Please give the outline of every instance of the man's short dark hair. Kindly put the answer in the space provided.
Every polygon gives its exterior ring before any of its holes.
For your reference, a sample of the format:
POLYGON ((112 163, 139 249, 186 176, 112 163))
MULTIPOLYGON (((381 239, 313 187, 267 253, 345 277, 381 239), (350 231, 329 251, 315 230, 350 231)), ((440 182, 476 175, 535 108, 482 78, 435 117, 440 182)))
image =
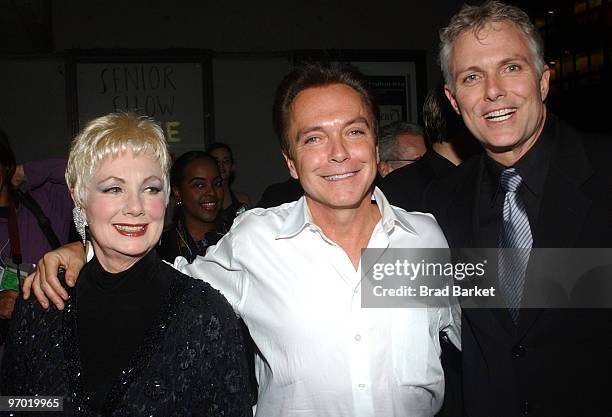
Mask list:
POLYGON ((344 84, 354 89, 361 97, 363 102, 371 113, 373 118, 373 133, 377 138, 378 108, 373 95, 369 89, 365 78, 355 67, 335 62, 328 63, 306 63, 295 68, 282 80, 276 91, 273 107, 273 125, 280 142, 283 153, 291 156, 291 144, 287 134, 289 109, 298 94, 306 89, 327 86, 337 84, 344 84))
POLYGON ((463 123, 450 104, 444 93, 444 85, 438 84, 428 92, 423 107, 423 121, 425 133, 425 137, 429 144, 448 142, 462 127, 463 123))
POLYGON ((385 161, 396 160, 400 158, 397 144, 397 140, 400 135, 405 135, 424 136, 423 130, 421 126, 401 121, 397 121, 385 126, 381 130, 379 145, 379 157, 381 161, 385 161))

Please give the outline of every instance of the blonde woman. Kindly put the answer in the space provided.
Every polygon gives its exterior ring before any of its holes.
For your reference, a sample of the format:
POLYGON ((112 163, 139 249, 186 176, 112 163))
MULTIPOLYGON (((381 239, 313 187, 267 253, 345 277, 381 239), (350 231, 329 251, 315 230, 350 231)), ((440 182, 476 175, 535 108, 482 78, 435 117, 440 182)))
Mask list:
POLYGON ((185 276, 160 260, 155 250, 163 228, 164 213, 169 194, 169 158, 162 130, 151 120, 130 114, 113 113, 91 121, 74 139, 67 166, 66 179, 76 206, 74 216, 77 228, 85 240, 86 230, 96 255, 80 273, 78 286, 68 289, 70 296, 66 310, 43 310, 37 302, 20 302, 17 306, 2 366, 2 395, 53 395, 63 397, 64 415, 156 415, 246 416, 251 414, 247 393, 246 364, 239 328, 233 311, 221 294, 202 281, 185 276))

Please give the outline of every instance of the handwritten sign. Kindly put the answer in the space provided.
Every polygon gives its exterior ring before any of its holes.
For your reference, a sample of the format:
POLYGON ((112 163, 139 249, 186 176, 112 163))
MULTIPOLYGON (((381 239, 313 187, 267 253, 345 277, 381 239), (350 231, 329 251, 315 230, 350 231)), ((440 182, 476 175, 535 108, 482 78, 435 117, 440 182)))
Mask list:
POLYGON ((172 152, 178 155, 188 150, 204 148, 207 135, 212 136, 209 125, 210 114, 207 110, 204 99, 204 86, 202 62, 110 62, 77 62, 75 67, 78 128, 82 128, 91 119, 115 111, 130 111, 149 116, 159 122, 165 133, 172 152))

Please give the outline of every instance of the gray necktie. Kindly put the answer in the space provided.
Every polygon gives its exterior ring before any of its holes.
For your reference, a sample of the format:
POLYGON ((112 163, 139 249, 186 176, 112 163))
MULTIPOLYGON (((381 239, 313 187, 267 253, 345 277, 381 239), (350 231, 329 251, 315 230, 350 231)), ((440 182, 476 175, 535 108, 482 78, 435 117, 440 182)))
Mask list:
POLYGON ((498 248, 514 248, 510 250, 498 251, 500 291, 505 299, 514 322, 518 323, 519 309, 521 304, 526 270, 533 241, 529 222, 525 207, 518 194, 522 181, 521 177, 514 168, 507 168, 502 173, 500 179, 501 188, 505 191, 505 196, 498 238, 498 248))

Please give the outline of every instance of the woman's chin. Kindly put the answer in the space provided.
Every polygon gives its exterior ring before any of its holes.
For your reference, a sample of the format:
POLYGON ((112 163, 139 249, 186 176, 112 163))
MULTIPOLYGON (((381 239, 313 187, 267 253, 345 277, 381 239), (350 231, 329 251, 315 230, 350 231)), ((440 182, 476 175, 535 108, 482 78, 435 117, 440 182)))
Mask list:
POLYGON ((128 269, 150 252, 153 246, 135 245, 129 245, 129 246, 110 248, 100 248, 101 250, 96 251, 96 256, 101 265, 109 272, 120 272, 128 269))

